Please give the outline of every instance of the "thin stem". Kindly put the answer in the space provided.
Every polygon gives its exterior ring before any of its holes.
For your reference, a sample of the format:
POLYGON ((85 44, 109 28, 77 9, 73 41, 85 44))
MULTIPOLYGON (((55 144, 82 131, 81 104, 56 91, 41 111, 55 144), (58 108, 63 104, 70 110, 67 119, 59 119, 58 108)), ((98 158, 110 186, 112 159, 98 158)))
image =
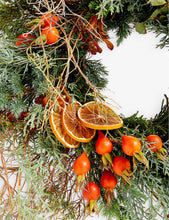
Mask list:
POLYGON ((110 141, 113 143, 115 143, 119 145, 122 145, 122 142, 117 140, 113 138, 110 138, 110 141))

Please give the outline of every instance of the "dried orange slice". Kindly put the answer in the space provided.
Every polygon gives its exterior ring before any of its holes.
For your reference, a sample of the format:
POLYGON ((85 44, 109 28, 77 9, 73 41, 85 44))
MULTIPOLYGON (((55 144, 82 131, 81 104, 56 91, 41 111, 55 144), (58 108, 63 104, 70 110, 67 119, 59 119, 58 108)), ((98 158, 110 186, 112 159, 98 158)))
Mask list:
POLYGON ((80 143, 77 141, 73 139, 68 135, 63 126, 61 120, 61 111, 62 111, 61 107, 58 106, 56 110, 54 111, 53 107, 51 110, 51 112, 49 118, 49 122, 53 132, 58 140, 66 147, 69 148, 76 148, 78 147, 80 143))
POLYGON ((88 142, 92 140, 95 135, 96 131, 94 129, 88 128, 82 125, 82 124, 79 119, 77 115, 77 113, 81 105, 79 102, 73 102, 65 107, 62 114, 62 118, 63 126, 68 134, 74 139, 77 141, 82 142, 88 142))
POLYGON ((89 102, 80 107, 78 112, 78 116, 82 124, 87 127, 90 128, 98 130, 110 130, 119 128, 123 126, 123 122, 121 118, 108 106, 102 103, 93 102, 89 102))

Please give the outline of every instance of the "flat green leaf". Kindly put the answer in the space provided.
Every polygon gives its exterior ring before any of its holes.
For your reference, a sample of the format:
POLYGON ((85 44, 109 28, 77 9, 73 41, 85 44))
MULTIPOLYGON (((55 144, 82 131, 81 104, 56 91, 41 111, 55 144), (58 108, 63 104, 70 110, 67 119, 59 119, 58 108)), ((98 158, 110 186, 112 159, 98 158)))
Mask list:
POLYGON ((166 0, 150 0, 152 6, 158 6, 162 5, 166 3, 166 0))
POLYGON ((167 15, 168 11, 168 7, 169 6, 165 5, 164 6, 155 10, 149 18, 148 20, 152 20, 156 19, 159 15, 164 14, 162 15, 167 15))
POLYGON ((160 10, 161 9, 156 9, 152 14, 149 19, 149 20, 153 20, 161 13, 160 10))
POLYGON ((135 28, 138 33, 142 34, 146 34, 146 27, 144 22, 140 22, 142 23, 135 23, 135 28))

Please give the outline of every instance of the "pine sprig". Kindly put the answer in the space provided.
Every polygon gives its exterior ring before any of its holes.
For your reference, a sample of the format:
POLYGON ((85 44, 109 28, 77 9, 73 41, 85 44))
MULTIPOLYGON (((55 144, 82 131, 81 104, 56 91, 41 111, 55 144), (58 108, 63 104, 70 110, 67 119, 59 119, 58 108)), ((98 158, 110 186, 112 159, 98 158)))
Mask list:
MULTIPOLYGON (((98 90, 102 90, 105 86, 107 83, 107 78, 106 80, 107 72, 106 70, 101 63, 101 61, 91 60, 87 60, 89 61, 83 60, 85 61, 81 64, 83 69, 84 73, 89 80, 98 90)), ((75 95, 75 98, 79 100, 81 103, 89 101, 94 99, 93 95, 91 95, 92 93, 92 89, 89 89, 87 85, 86 87, 86 83, 83 77, 79 74, 78 75, 77 73, 76 78, 70 76, 70 78, 68 82, 70 83, 70 85, 69 87, 71 87, 71 93, 72 91, 75 95), (78 87, 74 84, 75 81, 77 85, 78 83, 78 87), (71 86, 71 85, 75 85, 74 86, 71 86), (82 92, 83 90, 83 94, 82 92), (85 97, 85 99, 83 98, 85 97), (84 95, 85 93, 85 96, 84 95)))
MULTIPOLYGON (((160 113, 156 115, 154 119, 147 119, 137 113, 127 118, 123 117, 124 124, 123 128, 105 133, 116 140, 113 146, 112 159, 116 155, 125 156, 130 160, 132 172, 135 169, 132 157, 124 155, 121 146, 121 134, 135 136, 141 141, 142 147, 141 151, 146 157, 149 163, 149 170, 145 170, 144 165, 138 162, 138 167, 134 173, 135 179, 131 179, 131 186, 124 184, 121 177, 117 175, 118 185, 115 190, 115 197, 111 203, 110 209, 108 209, 104 200, 104 190, 101 185, 100 180, 103 170, 103 166, 100 155, 95 152, 95 146, 98 136, 88 143, 81 143, 77 149, 67 149, 58 141, 53 132, 48 121, 50 114, 51 103, 55 102, 63 87, 67 90, 72 99, 84 103, 96 99, 104 100, 101 94, 101 89, 106 87, 108 73, 100 61, 93 61, 88 59, 89 37, 96 38, 94 42, 96 46, 100 38, 100 33, 104 34, 109 30, 114 30, 118 37, 118 45, 131 33, 136 22, 141 22, 155 30, 157 34, 166 34, 162 42, 164 47, 167 43, 167 27, 166 20, 167 16, 162 6, 153 7, 148 0, 124 1, 109 1, 105 0, 101 2, 96 0, 76 1, 66 0, 63 5, 63 1, 40 1, 12 0, 10 1, 1 1, 0 18, 2 30, 1 36, 0 57, 0 154, 3 165, 0 169, 2 175, 1 179, 3 183, 1 190, 3 193, 0 202, 0 217, 4 218, 27 219, 73 219, 80 220, 86 217, 85 206, 81 191, 76 193, 76 176, 72 168, 74 162, 81 153, 85 151, 91 163, 91 168, 86 176, 85 183, 92 181, 98 184, 101 190, 101 195, 98 201, 100 212, 110 220, 113 216, 119 219, 154 219, 158 215, 165 219, 169 213, 168 206, 169 193, 168 189, 169 163, 162 161, 147 147, 146 136, 150 134, 157 134, 163 138, 163 147, 168 150, 167 124, 168 120, 168 99, 166 95, 162 104, 160 113), (23 50, 14 46, 16 37, 23 32, 32 32, 24 23, 38 17, 47 10, 60 16, 60 21, 56 25, 60 33, 59 41, 54 45, 34 45, 23 50), (101 32, 97 33, 94 29, 90 32, 84 33, 89 26, 88 21, 97 14, 100 18, 104 18, 104 31, 100 23, 95 22, 100 25, 101 32), (44 106, 36 101, 42 94, 47 100, 44 106), (16 183, 12 187, 8 180, 11 174, 16 183), (20 115, 26 111, 26 116, 20 119, 20 115), (149 202, 149 207, 145 209, 145 202, 149 202), (14 119, 9 118, 9 114, 14 114, 14 119), (80 39, 82 34, 84 38, 85 42, 80 39), (164 213, 159 213, 160 207, 164 213), (9 162, 16 165, 11 166, 9 162)), ((38 30, 34 35, 39 36, 38 30)), ((90 22, 93 26, 97 24, 90 22)))

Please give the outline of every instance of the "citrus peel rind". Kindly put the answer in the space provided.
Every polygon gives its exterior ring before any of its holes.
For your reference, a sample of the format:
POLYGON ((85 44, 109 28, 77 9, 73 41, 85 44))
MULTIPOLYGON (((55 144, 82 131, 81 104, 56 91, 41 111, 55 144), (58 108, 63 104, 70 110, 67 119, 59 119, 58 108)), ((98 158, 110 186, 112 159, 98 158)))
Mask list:
POLYGON ((54 111, 52 107, 51 112, 49 118, 49 122, 52 130, 56 137, 65 147, 70 148, 76 148, 78 147, 80 143, 77 141, 73 139, 68 135, 63 126, 61 120, 61 113, 62 109, 60 107, 56 107, 58 108, 54 111))
POLYGON ((79 102, 74 102, 70 104, 65 106, 62 113, 62 120, 63 126, 67 133, 75 140, 81 142, 90 142, 94 137, 96 133, 97 132, 93 129, 87 127, 82 124, 77 115, 77 113, 81 105, 79 102))
POLYGON ((113 109, 112 109, 108 106, 102 103, 92 102, 88 102, 79 108, 78 113, 79 120, 80 120, 83 125, 89 128, 99 130, 110 130, 117 129, 123 126, 123 122, 121 118, 115 113, 113 109))

